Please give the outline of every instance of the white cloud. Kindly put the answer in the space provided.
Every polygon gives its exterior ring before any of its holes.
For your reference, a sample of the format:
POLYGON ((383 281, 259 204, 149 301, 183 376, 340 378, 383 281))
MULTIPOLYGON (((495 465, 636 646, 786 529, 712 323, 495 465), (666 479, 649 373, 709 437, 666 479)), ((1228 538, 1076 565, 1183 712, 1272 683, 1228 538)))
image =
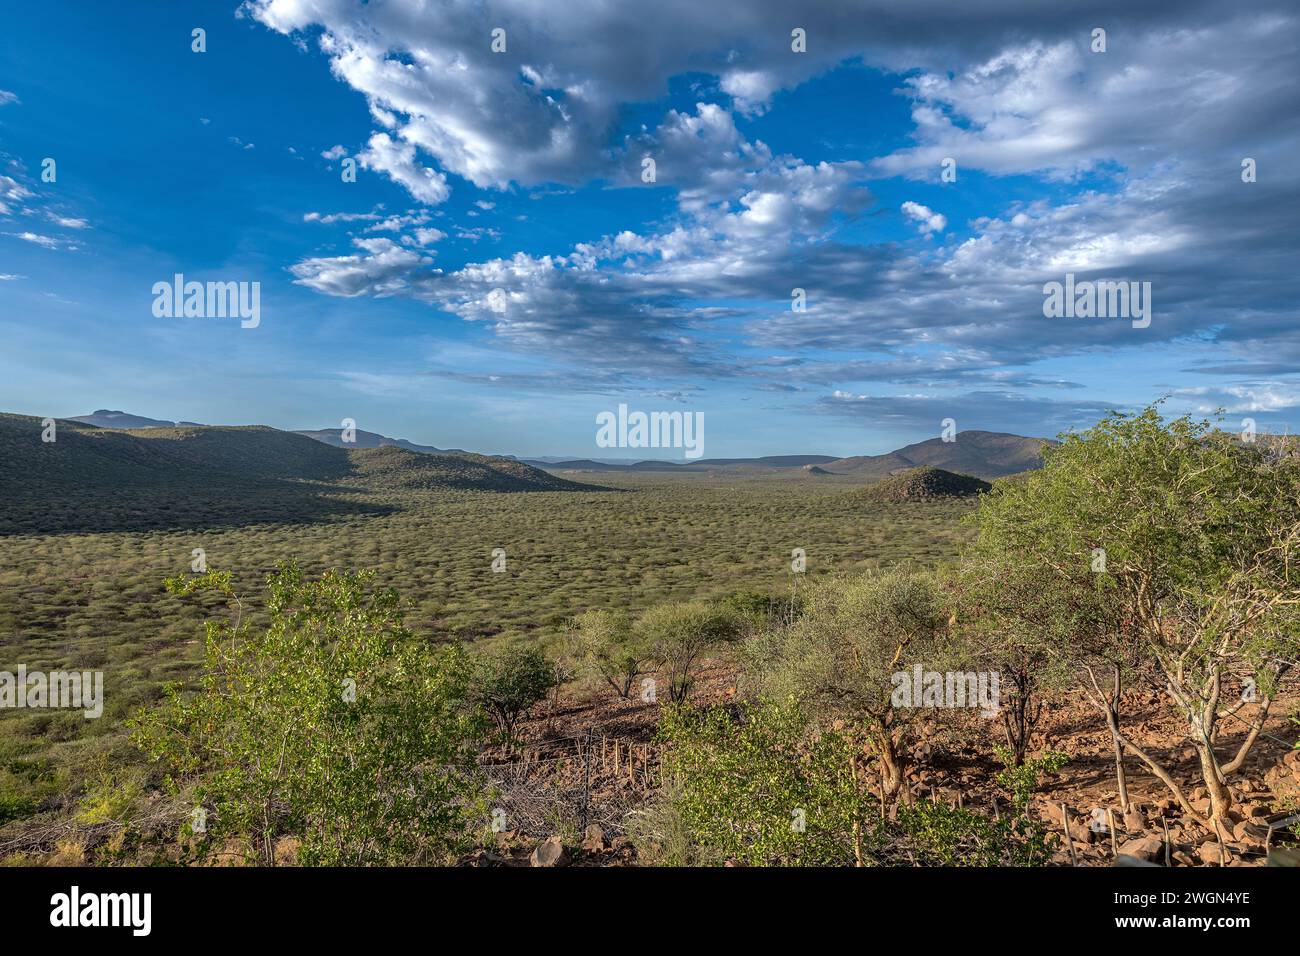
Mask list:
POLYGON ((920 232, 924 235, 928 236, 932 233, 943 231, 947 225, 947 220, 945 216, 932 210, 926 206, 912 201, 905 201, 901 207, 902 212, 910 219, 915 221, 920 232))
POLYGON ((10 214, 13 208, 10 203, 19 204, 23 201, 32 197, 32 192, 16 180, 8 176, 0 175, 0 214, 5 215, 10 214))
POLYGON ((370 138, 368 148, 360 153, 357 158, 365 168, 384 172, 396 182, 403 186, 416 200, 431 205, 436 205, 445 201, 450 193, 445 176, 435 170, 423 166, 416 161, 414 145, 396 142, 386 133, 375 133, 370 138))
POLYGON ((20 233, 6 232, 5 235, 20 239, 24 241, 50 249, 55 249, 69 245, 66 241, 57 238, 35 233, 30 231, 25 231, 20 233))
POLYGON ((0 89, 0 106, 20 103, 20 101, 16 94, 6 90, 0 89))
POLYGON ((85 218, 66 217, 50 211, 46 212, 47 219, 64 228, 79 229, 84 229, 90 227, 88 222, 85 218))
POLYGON ((329 295, 348 297, 363 295, 385 296, 414 291, 420 270, 431 264, 431 259, 401 246, 387 238, 355 238, 352 244, 362 251, 353 255, 307 259, 291 267, 296 283, 329 295))

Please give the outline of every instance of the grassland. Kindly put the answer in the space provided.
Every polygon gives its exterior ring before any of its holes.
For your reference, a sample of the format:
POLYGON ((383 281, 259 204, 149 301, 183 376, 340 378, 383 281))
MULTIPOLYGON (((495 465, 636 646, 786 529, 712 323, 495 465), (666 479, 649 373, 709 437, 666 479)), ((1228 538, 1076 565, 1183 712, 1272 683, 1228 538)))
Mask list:
POLYGON ((938 563, 955 554, 970 501, 882 504, 855 492, 858 484, 773 472, 737 476, 638 474, 564 475, 576 481, 600 481, 602 490, 505 493, 429 489, 382 464, 312 481, 215 482, 207 476, 202 494, 189 485, 108 492, 86 487, 60 489, 43 513, 39 498, 6 505, 7 533, 0 535, 0 668, 104 670, 105 717, 87 722, 78 712, 0 711, 0 818, 63 812, 101 774, 129 772, 139 759, 125 739, 123 720, 169 681, 185 678, 197 662, 203 613, 163 590, 163 578, 189 570, 193 548, 203 548, 209 567, 232 570, 241 592, 255 598, 268 571, 289 560, 314 573, 333 567, 367 568, 399 589, 408 606, 408 624, 431 640, 461 639, 479 644, 552 640, 572 615, 592 607, 643 608, 663 599, 723 595, 749 589, 785 594, 792 587, 791 549, 805 549, 809 576, 899 562, 938 563), (95 533, 20 530, 25 526, 56 528, 101 511, 116 516, 95 533), (506 571, 490 570, 495 547, 506 550, 506 571))

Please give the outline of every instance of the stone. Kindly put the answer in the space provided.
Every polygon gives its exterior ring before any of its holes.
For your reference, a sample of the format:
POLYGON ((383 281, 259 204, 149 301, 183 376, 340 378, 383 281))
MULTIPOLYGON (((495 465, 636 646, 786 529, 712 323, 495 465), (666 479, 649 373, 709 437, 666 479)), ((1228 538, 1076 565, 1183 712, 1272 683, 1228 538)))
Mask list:
POLYGON ((1123 815, 1123 823, 1124 827, 1128 832, 1140 834, 1147 828, 1147 821, 1145 815, 1139 810, 1134 807, 1130 807, 1129 811, 1123 815))
POLYGON ((586 828, 584 836, 583 849, 592 852, 600 852, 606 850, 606 844, 602 828, 597 824, 589 824, 586 828))
POLYGON ((1198 856, 1202 864, 1216 866, 1220 865, 1221 857, 1225 857, 1229 862, 1232 858, 1232 852, 1224 848, 1216 841, 1203 843, 1199 848, 1198 856))
POLYGON ((1148 862, 1163 863, 1164 857, 1164 844, 1162 838, 1150 836, 1127 840, 1118 847, 1119 854, 1134 857, 1148 862))
POLYGON ((530 865, 534 867, 559 867, 568 865, 570 861, 569 855, 560 837, 550 837, 536 847, 530 857, 530 865))

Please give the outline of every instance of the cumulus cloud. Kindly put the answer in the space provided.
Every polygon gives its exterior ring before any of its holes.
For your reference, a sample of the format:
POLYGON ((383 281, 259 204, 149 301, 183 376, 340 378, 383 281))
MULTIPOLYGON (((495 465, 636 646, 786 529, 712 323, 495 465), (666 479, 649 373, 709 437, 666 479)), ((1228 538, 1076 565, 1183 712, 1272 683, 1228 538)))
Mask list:
POLYGON ((375 133, 370 139, 367 149, 358 154, 357 158, 363 167, 383 172, 406 189, 416 200, 431 205, 440 204, 448 198, 450 191, 444 175, 417 162, 413 144, 396 142, 386 133, 375 133))
MULTIPOLYGON (((1104 410, 1101 402, 1069 401, 1077 383, 1026 369, 1045 359, 1197 341, 1222 357, 1204 374, 1251 375, 1236 403, 1292 401, 1265 376, 1300 364, 1294 308, 1300 182, 1292 157, 1300 139, 1292 72, 1300 25, 1294 11, 1271 1, 1246 10, 1205 1, 1186 4, 1173 16, 1156 5, 1108 4, 1103 10, 1007 0, 997 4, 945 5, 942 18, 929 1, 801 11, 808 53, 792 54, 785 6, 772 0, 725 6, 670 1, 648 19, 640 8, 581 2, 555 7, 520 0, 500 9, 461 2, 433 6, 396 0, 359 9, 345 0, 254 0, 246 9, 271 30, 315 38, 336 76, 364 95, 377 130, 360 158, 430 206, 446 199, 449 174, 485 189, 527 188, 544 199, 556 184, 638 183, 642 157, 656 159, 658 188, 672 189, 676 213, 652 226, 634 223, 555 255, 510 254, 444 271, 418 248, 443 238, 442 231, 395 222, 388 244, 356 244, 348 256, 304 258, 293 269, 297 281, 330 295, 408 295, 490 329, 499 342, 556 358, 581 359, 602 374, 746 377, 772 392, 872 381, 978 397, 1001 415, 1066 422, 1104 410), (780 108, 782 92, 845 62, 896 72, 912 121, 910 144, 860 162, 809 162, 745 137, 736 119, 780 108), (917 190, 900 211, 923 237, 949 236, 945 243, 873 241, 841 227, 870 212, 872 177, 938 181, 943 159, 957 161, 959 190, 972 174, 1034 177, 1044 198, 984 210, 968 221, 966 206, 950 207, 917 190), (1152 283, 1156 313, 1150 329, 1134 330, 1126 323, 1050 321, 1042 316, 1043 284, 1069 274, 1152 283), (624 105, 654 102, 683 74, 704 74, 695 108, 668 110, 659 123, 630 134, 618 124, 624 105), (487 43, 497 19, 508 26, 509 53, 493 54, 487 43), (765 355, 745 358, 716 345, 716 330, 765 355), (1104 20, 1111 38, 1106 54, 1088 49, 1091 28, 1104 20), (1263 173, 1248 187, 1238 177, 1242 156, 1253 156, 1263 173), (791 313, 793 286, 807 289, 806 313, 791 313), (1042 406, 1024 395, 1051 389, 1057 396, 1042 406), (931 206, 963 210, 950 232, 948 217, 931 206)), ((858 387, 826 406, 837 414, 873 413, 900 397, 858 387)), ((495 234, 448 224, 446 231, 470 241, 495 234)), ((918 416, 936 410, 914 394, 918 416)))
POLYGON ((422 282, 420 271, 431 264, 432 260, 406 248, 387 238, 354 238, 352 244, 361 251, 350 255, 312 258, 293 265, 290 269, 297 283, 328 295, 347 297, 366 295, 382 297, 403 293, 418 294, 422 282))
POLYGON ((947 220, 945 216, 935 212, 926 206, 912 201, 905 201, 900 208, 906 217, 915 221, 920 232, 925 236, 935 232, 941 232, 947 227, 947 220))

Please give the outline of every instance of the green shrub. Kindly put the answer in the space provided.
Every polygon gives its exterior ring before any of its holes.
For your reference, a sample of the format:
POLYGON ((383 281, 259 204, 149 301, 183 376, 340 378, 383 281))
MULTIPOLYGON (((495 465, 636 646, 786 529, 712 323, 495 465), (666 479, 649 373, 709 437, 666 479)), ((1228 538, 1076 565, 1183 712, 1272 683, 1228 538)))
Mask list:
POLYGON ((899 809, 896 828, 910 862, 924 866, 1043 866, 1050 860, 1054 842, 1039 821, 1020 814, 1004 815, 995 820, 970 810, 954 807, 945 803, 926 800, 899 809))
POLYGON ((633 619, 627 613, 593 610, 580 615, 575 622, 583 655, 589 666, 623 699, 629 698, 637 678, 648 672, 653 650, 642 632, 636 628, 633 619))
POLYGON ((534 648, 521 647, 482 657, 476 663, 471 689, 472 697, 491 716, 504 740, 508 742, 513 741, 515 727, 519 719, 530 707, 543 700, 559 680, 555 667, 541 651, 534 648))
POLYGON ((268 866, 277 863, 277 838, 290 834, 300 838, 298 861, 306 865, 370 865, 438 862, 465 846, 471 822, 482 814, 475 757, 481 720, 467 704, 467 661, 457 645, 434 650, 403 627, 395 591, 369 588, 371 575, 332 571, 311 582, 294 567, 283 567, 268 579, 268 627, 252 627, 244 620, 228 573, 214 572, 167 582, 173 592, 215 591, 236 605, 235 621, 208 623, 201 676, 191 691, 172 685, 162 705, 133 719, 135 739, 150 757, 165 764, 173 792, 192 782, 195 799, 210 811, 193 849, 202 856, 234 839, 247 839, 251 857, 268 866))
POLYGON ((696 665, 709 648, 721 642, 732 640, 740 635, 742 622, 736 613, 714 602, 693 601, 657 605, 644 612, 637 622, 637 628, 644 637, 661 672, 667 679, 670 702, 680 704, 685 703, 693 686, 696 665))
POLYGON ((906 744, 918 709, 893 706, 895 675, 920 664, 929 669, 942 669, 947 651, 942 640, 947 623, 942 596, 931 575, 901 569, 825 580, 809 590, 804 614, 789 625, 766 630, 744 643, 746 674, 760 696, 772 699, 796 698, 815 718, 843 720, 875 749, 887 799, 905 799, 906 744))
POLYGON ((994 751, 1005 768, 997 774, 997 783, 1011 794, 1012 803, 1021 814, 1026 812, 1031 798, 1044 774, 1058 772, 1069 760, 1068 754, 1057 751, 1046 751, 1018 763, 1014 751, 1009 746, 997 745, 994 751))
POLYGON ((808 720, 793 701, 760 705, 739 718, 723 707, 700 711, 682 707, 667 708, 659 731, 664 745, 662 771, 669 788, 657 820, 678 827, 676 862, 719 862, 731 859, 753 865, 850 865, 867 859, 875 841, 874 821, 880 816, 873 796, 857 781, 856 760, 859 750, 848 736, 835 731, 807 734, 808 720))

